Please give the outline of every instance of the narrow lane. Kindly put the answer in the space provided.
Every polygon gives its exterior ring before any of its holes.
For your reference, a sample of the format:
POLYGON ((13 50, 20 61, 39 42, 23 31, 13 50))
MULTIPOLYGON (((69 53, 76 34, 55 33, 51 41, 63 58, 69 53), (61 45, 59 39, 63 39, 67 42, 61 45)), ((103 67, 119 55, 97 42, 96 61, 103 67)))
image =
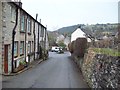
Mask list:
POLYGON ((81 73, 74 62, 69 58, 70 56, 71 55, 67 52, 66 52, 63 54, 58 54, 54 52, 50 52, 50 56, 49 59, 43 62, 31 69, 20 74, 16 76, 13 76, 9 78, 5 81, 3 81, 3 88, 88 88, 88 85, 84 82, 83 77, 81 74, 81 73))

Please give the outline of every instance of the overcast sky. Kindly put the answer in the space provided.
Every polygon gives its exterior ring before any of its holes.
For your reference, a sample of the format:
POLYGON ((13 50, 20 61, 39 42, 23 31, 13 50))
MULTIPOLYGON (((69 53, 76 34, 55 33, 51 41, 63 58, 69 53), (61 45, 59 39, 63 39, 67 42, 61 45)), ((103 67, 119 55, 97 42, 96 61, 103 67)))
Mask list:
POLYGON ((23 9, 24 9, 35 18, 37 12, 38 14, 38 20, 41 19, 42 24, 46 26, 47 25, 48 30, 50 30, 52 31, 62 27, 74 25, 79 24, 92 24, 101 23, 99 24, 106 23, 117 23, 118 21, 118 1, 120 0, 21 0, 23 4, 23 9))

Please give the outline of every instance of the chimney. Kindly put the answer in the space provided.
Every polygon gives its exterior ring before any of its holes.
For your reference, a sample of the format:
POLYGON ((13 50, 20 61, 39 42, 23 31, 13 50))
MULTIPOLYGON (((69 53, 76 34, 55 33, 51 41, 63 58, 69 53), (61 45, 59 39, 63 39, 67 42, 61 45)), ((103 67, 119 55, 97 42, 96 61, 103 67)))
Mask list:
POLYGON ((81 25, 79 25, 78 28, 81 28, 81 25))
POLYGON ((16 0, 15 3, 22 8, 22 4, 21 0, 16 0))

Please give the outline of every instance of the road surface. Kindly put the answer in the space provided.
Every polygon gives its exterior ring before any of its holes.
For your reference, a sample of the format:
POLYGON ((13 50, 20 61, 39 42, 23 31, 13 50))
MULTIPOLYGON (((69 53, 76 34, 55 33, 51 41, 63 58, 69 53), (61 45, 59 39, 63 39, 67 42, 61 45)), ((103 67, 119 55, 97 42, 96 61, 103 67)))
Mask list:
POLYGON ((68 52, 63 53, 65 54, 58 54, 54 52, 50 52, 49 55, 49 59, 45 61, 44 61, 36 66, 18 75, 14 76, 10 76, 2 82, 3 88, 88 88, 88 86, 84 80, 83 79, 83 75, 82 77, 81 73, 74 62, 70 58, 70 53, 68 52))

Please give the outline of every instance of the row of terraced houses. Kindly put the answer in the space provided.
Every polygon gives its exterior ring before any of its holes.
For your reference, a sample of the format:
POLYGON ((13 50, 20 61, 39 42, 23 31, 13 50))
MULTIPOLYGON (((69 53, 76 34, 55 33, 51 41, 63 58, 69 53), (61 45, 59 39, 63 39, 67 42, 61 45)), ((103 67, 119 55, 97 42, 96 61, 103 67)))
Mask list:
POLYGON ((42 58, 43 58, 44 55, 47 54, 47 51, 49 47, 48 38, 47 29, 43 24, 42 26, 41 22, 37 21, 37 16, 36 14, 36 18, 34 18, 22 8, 22 3, 20 2, 1 2, 0 0, 0 63, 1 73, 10 74, 11 72, 15 72, 16 68, 18 68, 21 63, 25 63, 27 67, 27 65, 28 65, 35 60, 42 58))

